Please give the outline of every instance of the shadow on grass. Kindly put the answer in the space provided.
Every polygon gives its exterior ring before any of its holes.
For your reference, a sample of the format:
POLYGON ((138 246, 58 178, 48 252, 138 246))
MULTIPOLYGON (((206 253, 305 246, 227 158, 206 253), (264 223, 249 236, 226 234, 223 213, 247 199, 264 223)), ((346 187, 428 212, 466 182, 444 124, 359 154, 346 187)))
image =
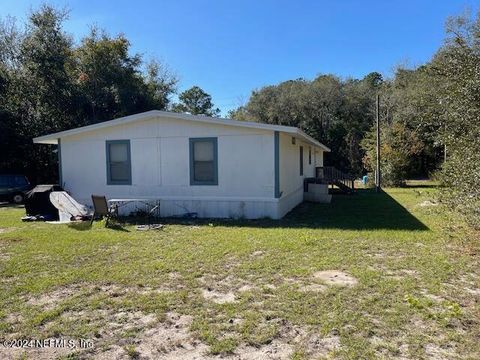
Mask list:
POLYGON ((280 220, 272 220, 268 219, 252 220, 210 219, 193 219, 163 218, 156 220, 164 224, 175 224, 194 225, 211 224, 218 226, 272 228, 315 228, 357 230, 411 230, 424 231, 429 229, 419 220, 388 194, 384 192, 377 193, 371 189, 359 190, 356 195, 347 196, 343 195, 334 196, 331 204, 305 203, 300 205, 280 220))
POLYGON ((297 223, 307 227, 343 229, 348 230, 417 230, 421 231, 428 230, 428 227, 419 220, 386 192, 376 193, 374 190, 367 189, 363 190, 358 190, 356 195, 350 196, 334 196, 331 204, 319 204, 305 203, 300 206, 289 214, 283 221, 290 223, 297 223))
MULTIPOLYGON (((68 227, 75 230, 80 231, 92 231, 96 230, 90 225, 90 221, 84 221, 80 222, 73 222, 68 224, 68 227)), ((112 230, 126 232, 130 232, 129 230, 123 227, 123 224, 118 223, 114 223, 114 224, 110 223, 106 228, 112 230)))

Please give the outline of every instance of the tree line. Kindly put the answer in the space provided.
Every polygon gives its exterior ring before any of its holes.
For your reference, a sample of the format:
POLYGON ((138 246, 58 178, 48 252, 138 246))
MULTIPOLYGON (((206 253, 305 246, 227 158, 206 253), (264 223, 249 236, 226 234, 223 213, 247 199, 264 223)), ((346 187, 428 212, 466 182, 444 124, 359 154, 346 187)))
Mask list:
POLYGON ((161 62, 154 60, 147 61, 139 54, 130 54, 131 44, 124 35, 111 36, 95 26, 77 45, 63 27, 69 12, 45 4, 36 11, 32 12, 23 27, 10 18, 3 19, 0 23, 0 171, 26 174, 35 182, 53 182, 58 178, 56 156, 48 146, 32 144, 33 137, 108 120, 123 116, 154 109, 186 112, 218 116, 219 112, 212 102, 211 96, 199 87, 195 86, 179 94, 177 103, 172 101, 173 95, 177 93, 178 78, 161 62))
POLYGON ((391 79, 385 79, 379 74, 374 72, 361 79, 341 79, 333 75, 321 75, 312 80, 296 79, 253 91, 248 102, 230 113, 230 117, 242 120, 249 119, 268 123, 297 126, 333 149, 328 156, 326 162, 358 176, 375 170, 376 159, 375 100, 376 94, 380 94, 381 144, 381 165, 384 185, 405 186, 405 180, 417 177, 435 177, 442 185, 441 197, 444 202, 465 215, 472 224, 480 228, 480 16, 473 17, 468 14, 447 19, 445 43, 438 49, 430 61, 414 69, 398 68, 391 79))

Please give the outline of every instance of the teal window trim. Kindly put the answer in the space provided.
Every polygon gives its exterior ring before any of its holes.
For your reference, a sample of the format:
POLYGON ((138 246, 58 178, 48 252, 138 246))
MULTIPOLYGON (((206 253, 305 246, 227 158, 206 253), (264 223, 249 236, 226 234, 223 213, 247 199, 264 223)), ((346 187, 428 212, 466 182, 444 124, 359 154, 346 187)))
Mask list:
POLYGON ((61 146, 61 140, 59 137, 58 140, 57 150, 58 170, 59 184, 62 188, 64 184, 63 184, 62 165, 61 146))
POLYGON ((300 176, 303 176, 304 172, 303 150, 303 146, 300 146, 299 149, 299 159, 300 165, 299 163, 300 171, 300 176))
POLYGON ((107 181, 107 185, 132 185, 131 157, 130 140, 106 140, 106 159, 107 181), (122 181, 111 180, 110 167, 110 152, 109 148, 110 144, 127 144, 127 156, 128 162, 129 176, 128 180, 122 181))
POLYGON ((280 186, 280 168, 279 151, 280 153, 279 132, 275 130, 274 135, 274 186, 275 198, 279 198, 281 197, 280 186))
POLYGON ((218 185, 218 141, 216 137, 201 137, 197 138, 189 138, 189 152, 190 174, 190 185, 208 185, 213 186, 218 185), (199 181, 195 180, 194 175, 194 144, 197 142, 213 142, 214 158, 214 179, 211 181, 199 181))

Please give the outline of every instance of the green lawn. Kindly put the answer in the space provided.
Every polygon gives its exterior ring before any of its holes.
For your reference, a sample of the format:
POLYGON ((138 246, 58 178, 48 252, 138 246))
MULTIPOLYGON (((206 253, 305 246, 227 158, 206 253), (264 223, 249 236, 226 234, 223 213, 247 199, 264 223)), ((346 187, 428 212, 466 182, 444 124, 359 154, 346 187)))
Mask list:
POLYGON ((21 222, 22 208, 0 207, 0 339, 47 338, 90 339, 94 347, 89 349, 0 349, 0 357, 53 358, 186 358, 190 357, 295 358, 480 359, 480 274, 478 234, 468 230, 456 215, 433 203, 435 188, 419 184, 415 187, 388 190, 379 194, 363 189, 356 196, 336 196, 331 204, 303 204, 281 221, 207 221, 177 222, 165 220, 165 230, 139 232, 131 225, 108 230, 98 221, 91 229, 85 224, 72 226, 21 222))

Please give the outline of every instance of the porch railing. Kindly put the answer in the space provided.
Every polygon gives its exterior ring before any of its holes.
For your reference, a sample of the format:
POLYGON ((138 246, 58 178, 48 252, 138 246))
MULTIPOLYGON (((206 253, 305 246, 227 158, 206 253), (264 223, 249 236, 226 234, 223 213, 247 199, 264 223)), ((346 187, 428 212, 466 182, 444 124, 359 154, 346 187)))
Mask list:
POLYGON ((343 191, 348 192, 354 192, 354 182, 355 178, 351 175, 343 172, 332 166, 324 166, 322 167, 316 167, 316 182, 335 185, 343 191))

